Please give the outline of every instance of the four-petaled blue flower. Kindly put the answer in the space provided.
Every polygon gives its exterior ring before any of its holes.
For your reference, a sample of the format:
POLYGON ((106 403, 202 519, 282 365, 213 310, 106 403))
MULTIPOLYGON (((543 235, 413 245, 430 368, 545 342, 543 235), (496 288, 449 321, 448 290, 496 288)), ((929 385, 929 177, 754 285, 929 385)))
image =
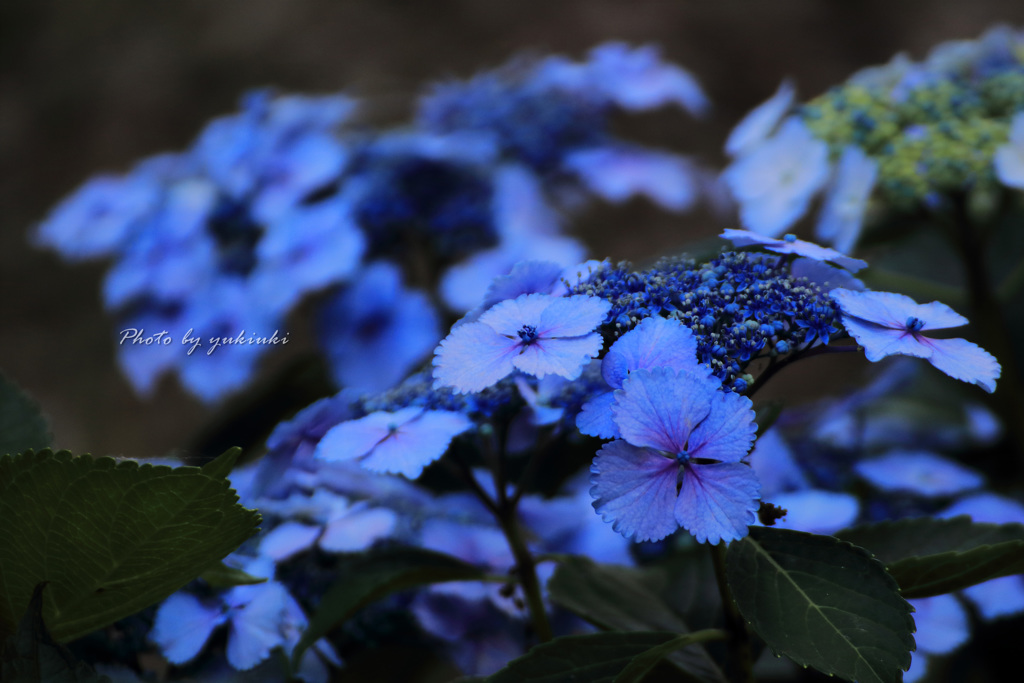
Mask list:
POLYGON ((598 354, 603 345, 603 339, 595 329, 604 322, 611 305, 602 299, 583 295, 560 297, 536 293, 523 295, 500 303, 483 313, 477 321, 456 326, 436 349, 434 363, 435 387, 449 386, 462 393, 482 391, 516 370, 539 377, 551 374, 571 379, 578 377, 587 361, 598 354))
POLYGON ((715 543, 742 538, 755 520, 760 488, 754 471, 743 461, 753 441, 756 428, 749 398, 721 390, 721 382, 700 366, 691 370, 658 369, 633 371, 615 395, 614 417, 623 438, 603 446, 592 464, 591 491, 596 511, 624 536, 640 541, 661 539, 683 526, 701 542, 715 543))
POLYGON ((1001 366, 993 356, 975 344, 961 338, 949 339, 935 339, 923 335, 924 330, 942 329, 966 325, 968 320, 940 302, 918 304, 905 295, 883 292, 855 292, 843 289, 834 289, 828 294, 840 305, 844 327, 864 349, 866 358, 873 363, 893 354, 907 355, 926 359, 935 367, 953 378, 974 383, 991 393, 995 390, 995 380, 1000 376, 1001 366))

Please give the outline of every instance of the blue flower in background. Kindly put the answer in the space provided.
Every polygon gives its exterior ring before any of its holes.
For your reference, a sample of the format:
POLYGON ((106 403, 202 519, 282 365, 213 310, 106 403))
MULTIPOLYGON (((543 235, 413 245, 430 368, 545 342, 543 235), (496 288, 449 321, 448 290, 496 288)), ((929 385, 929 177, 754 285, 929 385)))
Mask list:
POLYGON ((995 390, 995 381, 1000 375, 1001 367, 993 356, 976 345, 961 338, 951 339, 935 339, 923 335, 924 330, 941 329, 966 325, 968 320, 940 302, 918 304, 905 295, 883 292, 854 292, 842 289, 834 289, 828 294, 839 304, 843 315, 843 325, 864 349, 866 358, 874 363, 889 355, 902 354, 926 359, 935 367, 953 378, 977 384, 990 393, 995 390))
POLYGON ((829 176, 828 145, 816 138, 799 118, 794 116, 789 118, 782 124, 778 133, 736 160, 722 175, 740 205, 741 222, 750 230, 773 237, 782 233, 796 222, 807 210, 812 199, 825 184, 829 176))
POLYGON ((726 141, 725 150, 729 155, 735 157, 744 155, 769 137, 792 106, 795 98, 795 89, 791 81, 785 79, 771 98, 749 112, 733 129, 726 141))
POLYGON ((993 161, 997 178, 1006 186, 1024 190, 1024 112, 1015 115, 1012 120, 1008 143, 996 150, 993 161))
POLYGON ((702 368, 679 371, 665 368, 633 371, 617 393, 613 412, 622 438, 603 446, 592 464, 591 493, 596 511, 624 536, 640 541, 659 540, 683 526, 701 542, 716 543, 744 537, 759 505, 759 484, 753 470, 742 461, 753 442, 756 429, 750 399, 721 390, 721 383, 702 368))
POLYGON ((845 253, 851 252, 858 240, 863 226, 868 200, 878 177, 878 162, 872 159, 859 147, 851 145, 844 149, 839 159, 836 175, 829 189, 814 233, 818 239, 833 244, 838 251, 845 253))
POLYGON ((552 374, 571 379, 578 377, 587 361, 598 354, 603 345, 602 336, 594 330, 603 323, 610 306, 607 302, 593 297, 578 295, 565 298, 541 294, 527 294, 500 303, 481 315, 477 321, 455 327, 436 349, 434 363, 434 375, 437 386, 449 386, 464 393, 485 389, 516 370, 539 377, 552 374))
POLYGON ((447 450, 453 438, 473 427, 472 420, 459 413, 444 411, 427 411, 417 407, 411 407, 392 412, 376 412, 359 419, 344 422, 330 429, 319 442, 315 457, 329 461, 359 459, 362 466, 372 471, 402 474, 411 479, 417 478, 425 466, 441 457, 447 450))
POLYGON ((972 490, 985 485, 984 477, 977 471, 936 454, 924 451, 898 451, 890 452, 882 456, 860 461, 855 466, 856 473, 883 491, 901 491, 927 497, 948 496, 972 490))
POLYGON ((436 345, 441 333, 439 316, 425 292, 404 287, 402 271, 389 262, 376 262, 364 268, 354 283, 335 293, 320 305, 317 315, 317 330, 319 339, 328 359, 334 380, 340 386, 368 392, 381 391, 392 387, 405 377, 436 345))

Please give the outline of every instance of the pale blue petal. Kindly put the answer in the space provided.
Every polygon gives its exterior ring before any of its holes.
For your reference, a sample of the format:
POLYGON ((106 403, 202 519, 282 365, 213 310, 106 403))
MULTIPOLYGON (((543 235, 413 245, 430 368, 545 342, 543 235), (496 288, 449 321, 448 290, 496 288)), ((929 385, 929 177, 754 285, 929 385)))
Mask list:
POLYGON ((472 421, 463 414, 444 411, 426 411, 421 416, 402 425, 376 446, 368 456, 361 461, 361 465, 370 471, 401 474, 410 479, 418 478, 424 467, 443 456, 454 437, 473 427, 472 421))
MULTIPOLYGON (((482 314, 478 320, 479 323, 489 326, 498 334, 518 339, 518 333, 525 324, 537 328, 539 333, 543 312, 557 300, 564 300, 547 294, 532 293, 518 296, 514 299, 502 301, 482 314)), ((582 333, 591 331, 592 327, 582 333)))
POLYGON ((720 540, 731 541, 747 536, 747 528, 756 521, 755 513, 759 506, 759 485, 756 475, 750 467, 741 463, 730 462, 705 465, 691 465, 685 469, 682 479, 682 484, 674 511, 675 520, 686 529, 701 543, 717 544, 720 540))
POLYGON ((791 275, 795 278, 805 277, 812 283, 817 285, 825 291, 829 291, 838 288, 856 291, 862 291, 866 288, 863 282, 845 270, 833 267, 819 261, 805 258, 797 258, 792 264, 790 269, 791 275))
POLYGON ((612 523, 613 529, 626 537, 638 541, 659 540, 678 529, 673 510, 676 499, 676 485, 679 468, 675 461, 648 449, 635 448, 620 439, 607 444, 598 452, 591 466, 591 487, 590 492, 595 510, 607 522, 612 523))
POLYGON ((713 380, 685 371, 676 372, 667 368, 656 368, 652 370, 637 370, 624 381, 622 389, 616 392, 616 402, 613 408, 614 418, 624 439, 635 446, 650 447, 675 454, 684 453, 694 427, 710 415, 712 401, 719 391, 713 380))
POLYGON ((842 289, 834 289, 829 294, 839 305, 844 314, 869 322, 895 329, 905 330, 907 319, 913 317, 919 319, 923 324, 922 330, 951 328, 968 324, 968 320, 946 305, 936 301, 926 304, 919 304, 909 297, 901 294, 886 292, 854 292, 842 289))
POLYGON ((686 210, 694 204, 699 193, 693 163, 678 155, 632 147, 611 147, 605 146, 579 150, 569 153, 564 162, 568 169, 577 175, 592 192, 614 203, 621 203, 636 195, 645 195, 666 209, 674 211, 686 210))
POLYGON ((767 501, 787 511, 787 515, 776 522, 775 526, 779 528, 790 529, 819 534, 830 535, 853 524, 859 514, 860 506, 858 499, 850 494, 814 489, 772 495, 767 501))
POLYGON ((314 457, 328 461, 348 460, 366 455, 391 434, 392 429, 400 426, 422 413, 422 408, 410 407, 393 412, 379 411, 356 420, 347 421, 333 427, 326 433, 317 446, 314 457))
POLYGON ((755 437, 757 426, 754 422, 755 416, 750 398, 731 392, 716 391, 710 398, 710 411, 706 419, 695 427, 689 437, 689 453, 691 457, 726 462, 737 462, 746 456, 755 437))
POLYGON ((581 433, 605 439, 620 438, 619 430, 614 421, 612 407, 615 402, 614 392, 609 391, 593 397, 583 405, 581 411, 576 418, 576 425, 581 433))
POLYGON ((534 260, 518 262, 507 274, 496 277, 490 285, 485 296, 482 307, 488 309, 505 300, 514 299, 523 294, 537 293, 550 294, 562 275, 563 267, 557 263, 550 261, 538 261, 534 260))
POLYGON ((975 384, 990 393, 995 392, 996 380, 1001 374, 1001 366, 994 356, 973 343, 961 338, 927 340, 933 351, 928 360, 935 367, 949 376, 959 380, 975 384))
POLYGON ((533 343, 524 347, 518 356, 514 356, 512 362, 514 367, 528 374, 540 377, 551 374, 570 379, 577 379, 590 359, 598 355, 603 344, 603 339, 600 334, 595 333, 580 337, 538 339, 533 343))
POLYGON ((638 326, 624 334, 610 347, 602 362, 602 376, 611 387, 620 388, 627 375, 636 370, 663 367, 679 370, 694 370, 697 365, 697 341, 691 330, 679 321, 655 316, 644 319, 638 326))
POLYGON ((761 482, 763 496, 768 497, 788 490, 808 488, 809 483, 804 473, 797 463, 791 450, 776 428, 772 428, 763 433, 757 440, 749 459, 750 464, 761 482))
POLYGON ((849 145, 844 150, 839 161, 837 174, 821 211, 815 233, 816 237, 834 245, 836 249, 844 253, 850 252, 856 244, 862 228, 869 197, 874 187, 878 173, 878 164, 859 147, 855 145, 849 145))
POLYGON ((934 351, 931 346, 920 341, 904 329, 897 329, 851 317, 843 317, 843 325, 849 334, 864 348, 865 356, 870 362, 877 362, 890 355, 899 354, 922 358, 929 358, 934 351))
POLYGON ((260 554, 271 558, 276 562, 282 561, 310 548, 321 534, 322 528, 318 525, 310 525, 295 521, 285 521, 266 534, 261 541, 259 547, 260 554))
POLYGON ((388 536, 394 531, 398 518, 396 513, 386 508, 373 508, 352 512, 328 524, 319 542, 319 546, 324 550, 330 552, 355 552, 365 550, 378 540, 388 536))
POLYGON ((270 582, 253 586, 241 586, 231 590, 237 600, 241 602, 240 596, 244 596, 245 603, 237 608, 231 619, 231 631, 229 635, 227 647, 227 658, 232 667, 238 670, 249 670, 268 658, 273 648, 285 645, 285 639, 281 631, 281 625, 289 597, 284 586, 276 582, 270 582))
POLYGON ((1020 575, 1002 577, 971 586, 963 590, 964 596, 974 604, 983 619, 991 620, 1014 615, 1024 612, 1024 584, 1020 575))
POLYGON ((997 178, 1005 185, 1024 190, 1024 113, 1017 113, 1013 118, 1008 142, 996 150, 993 160, 997 178))
POLYGON ((894 451, 883 456, 857 462, 854 468, 857 473, 876 487, 884 491, 903 491, 929 497, 952 495, 978 488, 984 484, 984 477, 977 471, 934 453, 919 451, 894 451))
POLYGON ((914 619, 917 629, 914 637, 918 651, 927 654, 947 654, 966 642, 970 636, 968 614, 953 594, 945 594, 932 597, 913 599, 909 601, 915 608, 914 619))
POLYGON ((1016 523, 1024 524, 1024 505, 1016 500, 992 493, 979 493, 961 499, 936 516, 943 518, 949 518, 961 515, 968 515, 974 522, 999 524, 1016 523))
POLYGON ((461 393, 480 391, 494 384, 514 370, 513 360, 519 349, 519 338, 511 339, 501 335, 488 325, 477 322, 458 326, 442 341, 435 351, 433 376, 435 380, 435 387, 451 387, 461 393))
POLYGON ((707 112, 711 105, 694 77, 681 67, 663 61, 657 48, 653 46, 632 47, 622 42, 610 42, 591 49, 590 62, 586 65, 591 76, 589 86, 601 92, 615 103, 626 109, 642 111, 672 103, 679 104, 694 115, 699 116, 707 112))
POLYGON ((611 307, 611 303, 601 298, 585 295, 576 295, 565 298, 552 296, 550 303, 542 310, 537 327, 537 334, 543 338, 557 338, 587 335, 602 324, 611 307))
POLYGON ((776 92, 767 100, 749 112, 733 129, 726 141, 725 150, 730 156, 738 156, 747 152, 765 140, 773 131, 792 105, 795 94, 795 89, 791 81, 787 79, 782 82, 776 92))
POLYGON ((818 261, 829 261, 849 270, 856 271, 867 266, 867 262, 847 256, 834 249, 824 247, 807 241, 796 239, 774 238, 747 230, 727 229, 720 236, 731 241, 738 247, 753 245, 758 245, 776 253, 791 254, 818 261))
POLYGON ((163 654, 171 663, 180 665, 190 661, 200 653, 213 631, 227 620, 227 615, 218 604, 205 604, 191 594, 179 592, 171 595, 158 608, 149 638, 159 646, 163 654))

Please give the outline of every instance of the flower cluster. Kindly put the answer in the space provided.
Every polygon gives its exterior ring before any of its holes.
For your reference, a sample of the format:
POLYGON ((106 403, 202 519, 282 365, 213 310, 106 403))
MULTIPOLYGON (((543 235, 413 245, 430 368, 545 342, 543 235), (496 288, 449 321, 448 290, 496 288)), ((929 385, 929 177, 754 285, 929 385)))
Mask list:
POLYGON ((263 90, 244 97, 241 112, 212 121, 187 151, 146 159, 125 175, 104 175, 89 181, 54 209, 33 234, 37 244, 55 249, 70 260, 111 258, 102 294, 120 329, 138 332, 121 340, 117 358, 136 390, 146 395, 164 373, 174 372, 189 391, 209 402, 246 386, 275 334, 283 335, 289 313, 305 298, 317 293, 317 335, 337 385, 378 392, 400 381, 435 346, 445 316, 473 309, 489 282, 520 260, 541 257, 567 266, 583 259, 583 245, 563 234, 566 212, 591 196, 617 202, 641 193, 671 211, 687 209, 696 201, 701 170, 684 157, 631 144, 612 135, 609 119, 615 110, 636 111, 673 104, 700 115, 708 105, 696 81, 683 69, 663 61, 655 49, 613 43, 596 48, 583 63, 557 57, 520 61, 465 81, 438 84, 419 101, 413 126, 375 133, 354 125, 356 105, 348 96, 276 96, 263 90), (230 339, 239 347, 213 354, 217 341, 230 339))
POLYGON ((1021 154, 1024 100, 1021 50, 1024 40, 1018 31, 999 25, 975 40, 952 41, 935 47, 924 60, 916 63, 901 53, 886 65, 865 69, 853 75, 847 82, 797 107, 792 84, 788 82, 735 128, 726 149, 735 158, 724 177, 739 203, 744 226, 772 237, 781 234, 806 213, 814 196, 824 189, 827 195, 816 225, 816 236, 846 253, 857 243, 872 196, 893 211, 946 207, 951 197, 970 195, 979 211, 1002 186, 1022 187, 1021 154))

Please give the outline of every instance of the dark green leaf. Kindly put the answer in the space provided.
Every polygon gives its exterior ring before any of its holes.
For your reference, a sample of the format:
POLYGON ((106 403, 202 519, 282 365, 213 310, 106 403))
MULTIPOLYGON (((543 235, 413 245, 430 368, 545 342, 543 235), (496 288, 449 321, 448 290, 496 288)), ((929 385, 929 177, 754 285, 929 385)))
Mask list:
POLYGON ((293 665, 297 665, 303 653, 309 646, 336 626, 344 622, 362 608, 394 592, 428 584, 452 581, 479 580, 485 576, 481 570, 453 557, 434 552, 412 548, 400 548, 381 551, 357 557, 349 568, 339 575, 338 579, 324 595, 307 628, 292 654, 293 665))
POLYGON ((665 643, 656 646, 634 657, 630 663, 616 676, 614 683, 640 683, 645 677, 658 663, 677 650, 689 646, 710 640, 724 640, 728 638, 726 631, 708 630, 679 636, 665 643))
POLYGON ((241 454, 241 448, 234 447, 227 450, 219 456, 202 466, 201 471, 205 476, 215 479, 223 479, 227 478, 241 454))
POLYGON ((949 519, 919 518, 860 526, 837 533, 837 537, 865 548, 884 564, 900 586, 902 594, 908 598, 927 597, 946 593, 1002 576, 1024 573, 1024 525, 1014 524, 998 525, 972 522, 968 516, 949 519))
MULTIPOLYGON (((582 557, 569 557, 560 562, 548 585, 550 600, 603 629, 621 631, 671 631, 677 634, 687 634, 690 630, 687 624, 651 587, 651 578, 639 570, 611 565, 601 565, 582 557)), ((724 681, 724 676, 703 648, 689 648, 670 657, 670 661, 698 680, 724 681)))
POLYGON ((729 545, 727 557, 727 581, 743 616, 776 654, 785 654, 799 664, 861 683, 897 683, 910 663, 910 651, 914 649, 912 607, 900 596, 897 584, 881 564, 862 549, 831 537, 765 527, 751 527, 749 536, 729 545))
POLYGON ((45 448, 50 445, 50 434, 48 425, 37 404, 4 375, 0 374, 0 456, 45 448))
POLYGON ((237 568, 231 567, 222 562, 219 562, 200 574, 199 578, 203 579, 208 585, 214 588, 228 588, 240 585, 250 585, 263 583, 268 580, 264 578, 255 577, 237 568))
POLYGON ((486 683, 564 683, 570 680, 574 683, 613 683, 618 675, 639 655, 643 655, 653 648, 679 641, 679 634, 662 632, 637 632, 629 633, 613 632, 561 637, 534 647, 523 656, 512 661, 504 668, 486 679, 486 683))
POLYGON ((233 550, 257 531, 260 515, 237 504, 238 497, 224 478, 212 478, 196 467, 173 468, 133 462, 44 451, 0 458, 0 570, 4 579, 0 596, 0 636, 12 633, 37 584, 48 582, 43 612, 50 633, 59 642, 71 640, 162 600, 233 550))
POLYGON ((100 675, 85 663, 76 660, 66 648, 52 639, 45 626, 42 614, 44 584, 39 584, 35 588, 25 613, 19 623, 17 631, 7 639, 0 657, 0 680, 11 683, 112 683, 108 677, 100 675))

